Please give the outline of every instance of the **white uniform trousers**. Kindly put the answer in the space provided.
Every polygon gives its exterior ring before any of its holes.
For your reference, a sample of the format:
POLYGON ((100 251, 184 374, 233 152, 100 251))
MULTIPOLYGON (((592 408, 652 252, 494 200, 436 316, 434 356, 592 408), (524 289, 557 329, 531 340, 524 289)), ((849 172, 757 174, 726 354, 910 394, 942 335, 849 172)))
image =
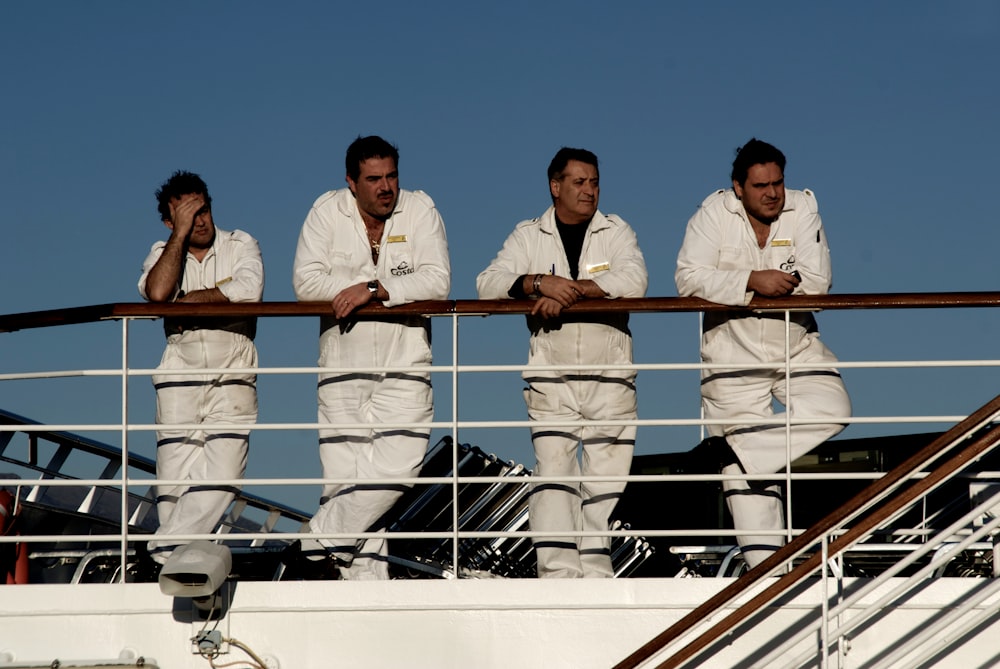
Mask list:
MULTIPOLYGON (((157 432, 157 479, 242 479, 245 472, 248 453, 249 430, 216 430, 212 423, 255 423, 257 418, 256 376, 252 374, 228 374, 224 375, 154 375, 153 382, 157 392, 157 423, 165 424, 204 423, 206 428, 194 431, 162 430, 157 432)), ((239 490, 239 486, 157 485, 157 509, 160 534, 206 534, 212 532, 239 490)), ((195 330, 171 337, 158 369, 184 369, 200 367, 257 367, 257 357, 253 342, 242 335, 216 330, 195 330)), ((150 554, 159 562, 164 563, 175 547, 189 542, 164 539, 149 543, 150 554)))
MULTIPOLYGON (((772 403, 774 399, 789 408, 791 418, 843 418, 851 416, 851 403, 839 373, 832 366, 813 370, 792 370, 789 389, 783 370, 706 370, 701 388, 706 419, 776 418, 783 421, 785 413, 775 413, 772 403)), ((741 462, 723 468, 722 474, 759 473, 776 473, 786 468, 786 445, 790 442, 790 459, 795 460, 842 431, 845 425, 841 423, 791 424, 789 432, 784 425, 709 425, 708 432, 713 436, 724 435, 741 462)), ((723 485, 724 495, 737 530, 781 530, 785 527, 783 502, 778 485, 738 480, 724 480, 723 485)), ((784 543, 784 536, 748 534, 737 537, 748 566, 756 566, 784 543)), ((794 363, 834 364, 837 358, 817 339, 813 339, 808 346, 794 357, 794 363)))
MULTIPOLYGON (((629 473, 636 433, 635 426, 588 426, 573 428, 532 428, 532 438, 537 462, 535 474, 541 476, 623 476, 629 473), (582 454, 577 453, 582 442, 582 454)), ((559 378, 534 377, 524 393, 530 419, 542 421, 567 420, 633 419, 637 416, 634 378, 619 378, 586 372, 559 378)), ((578 483, 541 483, 533 486, 528 500, 531 531, 608 531, 610 517, 625 487, 625 483, 601 481, 578 483)), ((533 541, 537 558, 538 577, 613 577, 609 537, 535 537, 533 541)))
MULTIPOLYGON (((340 533, 376 531, 382 528, 379 520, 411 485, 407 484, 365 484, 364 479, 393 478, 412 478, 418 475, 428 444, 429 430, 406 428, 346 429, 333 427, 320 430, 320 454, 324 478, 357 478, 358 483, 332 484, 324 487, 320 508, 308 524, 312 533, 340 533)), ((411 373, 373 374, 360 372, 355 374, 323 376, 318 384, 319 423, 370 423, 429 422, 433 416, 431 383, 428 375, 411 373)), ((320 539, 318 543, 347 565, 340 568, 342 577, 349 580, 388 580, 387 548, 385 539, 353 540, 320 539)), ((303 541, 303 549, 312 550, 317 542, 303 541)))

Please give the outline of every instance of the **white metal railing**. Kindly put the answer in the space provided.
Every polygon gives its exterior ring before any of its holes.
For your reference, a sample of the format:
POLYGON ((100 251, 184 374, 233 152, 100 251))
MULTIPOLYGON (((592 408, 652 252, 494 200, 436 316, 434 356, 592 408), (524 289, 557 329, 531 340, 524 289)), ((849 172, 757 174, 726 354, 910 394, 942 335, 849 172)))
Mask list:
MULTIPOLYGON (((717 424, 789 425, 840 421, 858 424, 907 423, 940 423, 960 420, 963 415, 845 417, 841 419, 800 417, 793 419, 787 415, 784 420, 766 419, 715 420, 693 419, 644 419, 609 421, 486 421, 452 420, 417 423, 393 423, 390 427, 450 428, 539 427, 560 427, 601 424, 647 426, 675 426, 717 424)), ((191 424, 162 425, 124 421, 120 423, 105 423, 55 424, 17 427, 18 432, 47 431, 96 431, 121 430, 125 433, 151 431, 162 428, 179 429, 196 429, 203 426, 191 424)), ((127 353, 123 357, 123 370, 74 370, 0 375, 0 380, 63 378, 75 376, 112 376, 125 378, 158 374, 190 375, 190 370, 129 369, 125 360, 127 353)), ((457 389, 459 374, 474 372, 519 372, 527 368, 523 365, 469 365, 453 364, 419 367, 382 367, 366 370, 379 373, 408 371, 453 372, 457 389)), ((836 365, 841 368, 967 367, 998 366, 1000 360, 974 360, 952 361, 934 361, 840 362, 836 365)), ((199 370, 200 373, 234 373, 246 371, 261 375, 335 373, 357 370, 347 368, 279 367, 242 370, 233 368, 199 370)), ((609 366, 605 369, 623 370, 627 369, 657 371, 707 369, 711 366, 697 364, 638 364, 609 366)), ((325 428, 323 423, 305 422, 301 423, 258 423, 252 428, 256 431, 325 428)), ((561 365, 532 367, 533 371, 552 370, 580 371, 595 370, 594 366, 561 365)), ((788 363, 780 365, 788 370, 815 368, 816 365, 788 363)), ((775 368, 774 364, 741 364, 740 368, 753 369, 775 368)), ((220 429, 243 428, 244 424, 219 423, 213 426, 220 429)), ((343 424, 346 429, 374 427, 368 423, 343 424)), ((127 413, 127 392, 123 392, 123 414, 127 413)), ((130 318, 122 320, 126 332, 123 338, 127 345, 127 328, 130 318)), ((301 479, 307 483, 328 482, 324 479, 301 479)), ((457 336, 458 315, 452 315, 457 336)), ((256 484, 267 485, 267 480, 258 480, 256 484)), ((773 474, 759 477, 773 480, 773 474)), ((456 357, 458 340, 456 335, 455 340, 456 357)), ((707 480, 697 477, 690 477, 694 480, 707 480)), ((717 368, 732 367, 719 364, 717 368)), ((8 427, 0 430, 14 430, 8 427)))
MULTIPOLYGON (((372 425, 368 423, 344 424, 343 428, 365 428, 378 427, 450 429, 456 444, 459 430, 521 427, 566 427, 582 425, 632 425, 640 427, 703 426, 710 424, 785 425, 836 422, 859 424, 925 423, 934 424, 957 422, 963 415, 860 416, 837 418, 791 417, 788 411, 779 419, 706 420, 702 419, 644 419, 609 421, 457 420, 460 376, 469 373, 506 373, 524 371, 526 365, 472 365, 458 363, 460 313, 448 315, 452 322, 452 363, 419 367, 420 371, 451 374, 452 380, 452 419, 439 421, 372 425)), ((128 416, 129 379, 160 374, 190 375, 188 370, 156 370, 152 368, 130 368, 128 364, 129 325, 133 318, 122 318, 122 369, 64 370, 0 374, 0 381, 81 377, 118 377, 122 378, 121 415, 128 416)), ((11 426, 0 426, 0 431, 33 432, 63 431, 72 432, 120 431, 122 435, 122 458, 127 460, 129 434, 163 429, 200 429, 202 425, 188 424, 164 425, 130 422, 126 419, 119 423, 81 423, 11 426)), ((837 362, 838 368, 982 367, 1000 365, 1000 360, 936 360, 928 361, 837 362)), ((229 369, 199 369, 200 373, 236 373, 247 370, 258 375, 313 375, 357 370, 337 367, 263 367, 250 370, 229 369)), ((240 484, 247 486, 317 485, 350 482, 344 479, 312 478, 205 480, 208 485, 240 484)), ((878 478, 879 473, 796 474, 787 469, 782 475, 746 475, 746 480, 783 480, 788 484, 795 480, 824 479, 878 478)), ((699 363, 637 363, 632 365, 607 366, 608 370, 664 371, 687 371, 713 368, 699 363)), ((317 422, 259 423, 253 426, 253 431, 315 430, 327 426, 317 422)), ((656 481, 658 476, 636 477, 533 477, 532 482, 574 482, 599 480, 656 481)), ((154 481, 123 478, 100 479, 100 486, 120 486, 126 494, 129 485, 149 485, 154 481)), ((593 366, 558 365, 533 367, 533 371, 554 370, 577 371, 595 370, 593 366)), ((732 477, 673 474, 676 481, 713 481, 732 477)), ((450 483, 455 485, 472 481, 460 477, 421 479, 418 484, 450 483)), ((647 530, 642 533, 652 536, 692 536, 691 531, 647 530)), ((46 485, 98 485, 97 480, 51 481, 46 485)), ((787 361, 781 365, 788 375, 795 370, 818 367, 787 361)), ((412 367, 380 367, 367 370, 378 373, 414 371, 412 367)), ((774 364, 740 364, 745 369, 774 369, 774 364)), ((221 423, 213 426, 218 429, 243 429, 246 425, 221 423)), ((712 529, 706 535, 735 535, 735 531, 712 529)), ((475 482, 503 482, 503 478, 477 478, 475 482)), ((385 478, 372 483, 393 483, 401 480, 385 478)), ((211 538, 211 535, 192 535, 186 538, 211 538)), ((465 535, 460 531, 455 533, 456 541, 465 535)), ((127 528, 123 528, 121 539, 127 538, 127 528)), ((532 536, 528 532, 509 536, 532 536)), ((785 533, 790 536, 794 529, 788 527, 785 533)), ((720 364, 714 368, 732 367, 720 364)), ((340 534, 328 538, 344 538, 340 534)), ((575 532, 564 536, 579 536, 575 532)), ((0 542, 12 540, 0 537, 0 542)), ((167 484, 179 482, 163 480, 167 484)))

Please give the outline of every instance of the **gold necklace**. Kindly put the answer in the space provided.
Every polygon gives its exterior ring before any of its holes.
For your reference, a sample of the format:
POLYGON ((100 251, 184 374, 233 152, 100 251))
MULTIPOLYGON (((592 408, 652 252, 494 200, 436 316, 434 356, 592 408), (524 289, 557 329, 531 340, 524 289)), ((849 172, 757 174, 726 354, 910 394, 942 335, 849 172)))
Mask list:
POLYGON ((378 225, 377 230, 373 230, 366 222, 366 233, 371 249, 372 258, 374 263, 377 264, 377 260, 380 252, 381 240, 381 236, 384 231, 384 225, 378 225))

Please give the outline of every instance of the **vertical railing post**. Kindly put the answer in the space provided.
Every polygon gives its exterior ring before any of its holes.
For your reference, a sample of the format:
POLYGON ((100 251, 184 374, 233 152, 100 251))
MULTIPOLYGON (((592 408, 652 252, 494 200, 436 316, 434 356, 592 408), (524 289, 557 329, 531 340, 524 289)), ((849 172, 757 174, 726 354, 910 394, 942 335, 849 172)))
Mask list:
POLYGON ((822 537, 820 546, 821 550, 821 615, 820 642, 821 646, 820 657, 820 669, 829 669, 828 657, 829 637, 829 579, 830 579, 828 534, 824 533, 822 537))
MULTIPOLYGON (((791 450, 792 428, 791 421, 792 411, 791 364, 790 328, 791 322, 789 310, 785 310, 785 349, 784 353, 785 359, 784 371, 785 377, 785 423, 786 445, 785 490, 785 539, 786 543, 791 541, 793 537, 792 522, 793 518, 792 513, 791 450)), ((786 571, 792 566, 786 565, 786 571)))
MULTIPOLYGON (((704 422, 706 417, 705 412, 705 404, 700 395, 700 390, 701 386, 699 384, 699 416, 702 422, 699 428, 699 443, 707 437, 707 426, 704 422)), ((704 333, 704 311, 698 311, 698 334, 697 349, 699 352, 699 362, 703 363, 703 359, 701 355, 701 349, 704 333)), ((699 381, 705 377, 704 368, 699 370, 699 381)))
POLYGON ((121 550, 120 569, 121 577, 120 581, 123 585, 126 581, 129 512, 128 507, 128 464, 129 460, 128 437, 128 339, 130 318, 124 317, 122 321, 122 362, 121 385, 121 444, 122 460, 120 474, 122 482, 121 491, 121 528, 120 546, 121 550))
POLYGON ((452 356, 451 360, 452 392, 452 485, 453 566, 455 578, 459 578, 459 551, 460 545, 459 536, 458 477, 458 452, 459 446, 457 422, 458 418, 458 399, 459 395, 458 380, 458 346, 459 334, 457 309, 452 310, 452 356))

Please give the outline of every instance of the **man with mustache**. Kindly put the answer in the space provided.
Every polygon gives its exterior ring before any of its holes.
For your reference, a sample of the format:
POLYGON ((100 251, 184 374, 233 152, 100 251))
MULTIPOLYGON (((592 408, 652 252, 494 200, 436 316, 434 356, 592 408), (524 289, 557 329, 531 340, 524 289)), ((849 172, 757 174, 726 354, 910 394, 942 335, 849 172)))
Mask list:
MULTIPOLYGON (((431 365, 430 320, 420 316, 357 318, 354 310, 373 301, 389 307, 421 300, 447 299, 450 287, 450 264, 444 224, 432 200, 425 192, 399 189, 398 150, 379 136, 356 139, 348 149, 345 160, 347 188, 328 192, 315 201, 302 227, 294 260, 293 283, 298 300, 329 302, 333 313, 321 319, 319 366, 360 369, 355 373, 322 374, 318 386, 319 422, 332 425, 320 431, 320 454, 325 478, 355 478, 358 482, 325 486, 320 507, 308 525, 313 533, 367 532, 382 529, 380 519, 409 486, 402 484, 370 484, 365 479, 417 477, 427 446, 430 430, 391 426, 400 423, 430 422, 433 414, 431 382, 427 372, 370 373, 369 368, 431 365), (336 426, 345 423, 385 424, 389 427, 358 429, 336 426)), ((301 542, 302 555, 316 566, 303 576, 338 577, 350 580, 383 580, 389 578, 386 540, 320 539, 301 542)))
MULTIPOLYGON (((242 230, 226 231, 214 227, 210 197, 203 179, 191 172, 177 171, 156 192, 160 219, 171 232, 168 240, 155 243, 144 263, 138 286, 141 297, 152 302, 222 303, 229 302, 256 302, 262 299, 264 276, 258 241, 242 230)), ((256 374, 246 372, 227 374, 193 375, 153 375, 157 396, 157 424, 205 424, 201 430, 161 430, 157 432, 157 478, 165 479, 242 479, 247 461, 249 430, 213 429, 213 423, 254 424, 257 418, 256 374)), ((253 341, 256 331, 256 318, 164 318, 167 343, 158 370, 213 368, 256 368, 257 354, 253 341)), ((239 489, 234 486, 173 485, 156 487, 160 534, 210 534, 239 489)), ((148 543, 151 558, 162 564, 179 544, 188 543, 167 538, 148 543)))
MULTIPOLYGON (((818 365, 814 368, 793 370, 787 383, 784 369, 786 330, 784 313, 756 313, 737 311, 705 312, 700 356, 704 364, 732 364, 733 368, 711 368, 702 371, 701 390, 705 419, 775 419, 776 425, 709 424, 710 437, 689 454, 690 473, 757 474, 778 472, 786 467, 786 438, 790 443, 792 461, 844 429, 842 421, 850 416, 851 404, 840 375, 833 366, 837 358, 821 341, 813 313, 791 312, 789 348, 792 362, 818 365), (829 423, 793 424, 787 434, 782 414, 774 415, 772 399, 784 405, 794 418, 830 418, 829 423), (774 363, 774 369, 740 369, 740 363, 774 363)), ((784 178, 785 156, 776 147, 754 138, 738 150, 731 172, 732 189, 719 190, 704 201, 688 223, 674 276, 679 294, 734 306, 746 306, 755 294, 768 297, 827 294, 832 282, 830 254, 814 194, 808 190, 785 190, 784 178)), ((737 538, 748 566, 754 567, 784 543, 783 536, 753 535, 753 530, 782 530, 785 525, 780 487, 765 482, 724 480, 724 494, 737 530, 747 530, 737 538)))
MULTIPOLYGON (((619 217, 598 211, 600 188, 597 155, 584 149, 560 148, 547 169, 552 206, 540 217, 518 223, 494 261, 476 278, 479 299, 536 299, 527 321, 531 333, 529 365, 595 365, 595 369, 574 371, 527 371, 522 375, 529 386, 524 392, 530 419, 538 421, 624 419, 636 419, 635 372, 630 370, 602 370, 600 366, 632 364, 632 343, 627 313, 576 315, 569 307, 581 300, 644 296, 647 285, 646 267, 633 229, 619 217)), ((623 476, 629 473, 636 432, 635 426, 533 427, 532 438, 537 462, 534 474, 541 476, 623 476), (577 457, 582 444, 582 469, 577 457)), ((566 482, 535 484, 529 499, 530 526, 533 531, 608 531, 609 519, 626 485, 613 480, 581 483, 566 482)), ((535 537, 538 577, 613 577, 609 537, 535 537)))

